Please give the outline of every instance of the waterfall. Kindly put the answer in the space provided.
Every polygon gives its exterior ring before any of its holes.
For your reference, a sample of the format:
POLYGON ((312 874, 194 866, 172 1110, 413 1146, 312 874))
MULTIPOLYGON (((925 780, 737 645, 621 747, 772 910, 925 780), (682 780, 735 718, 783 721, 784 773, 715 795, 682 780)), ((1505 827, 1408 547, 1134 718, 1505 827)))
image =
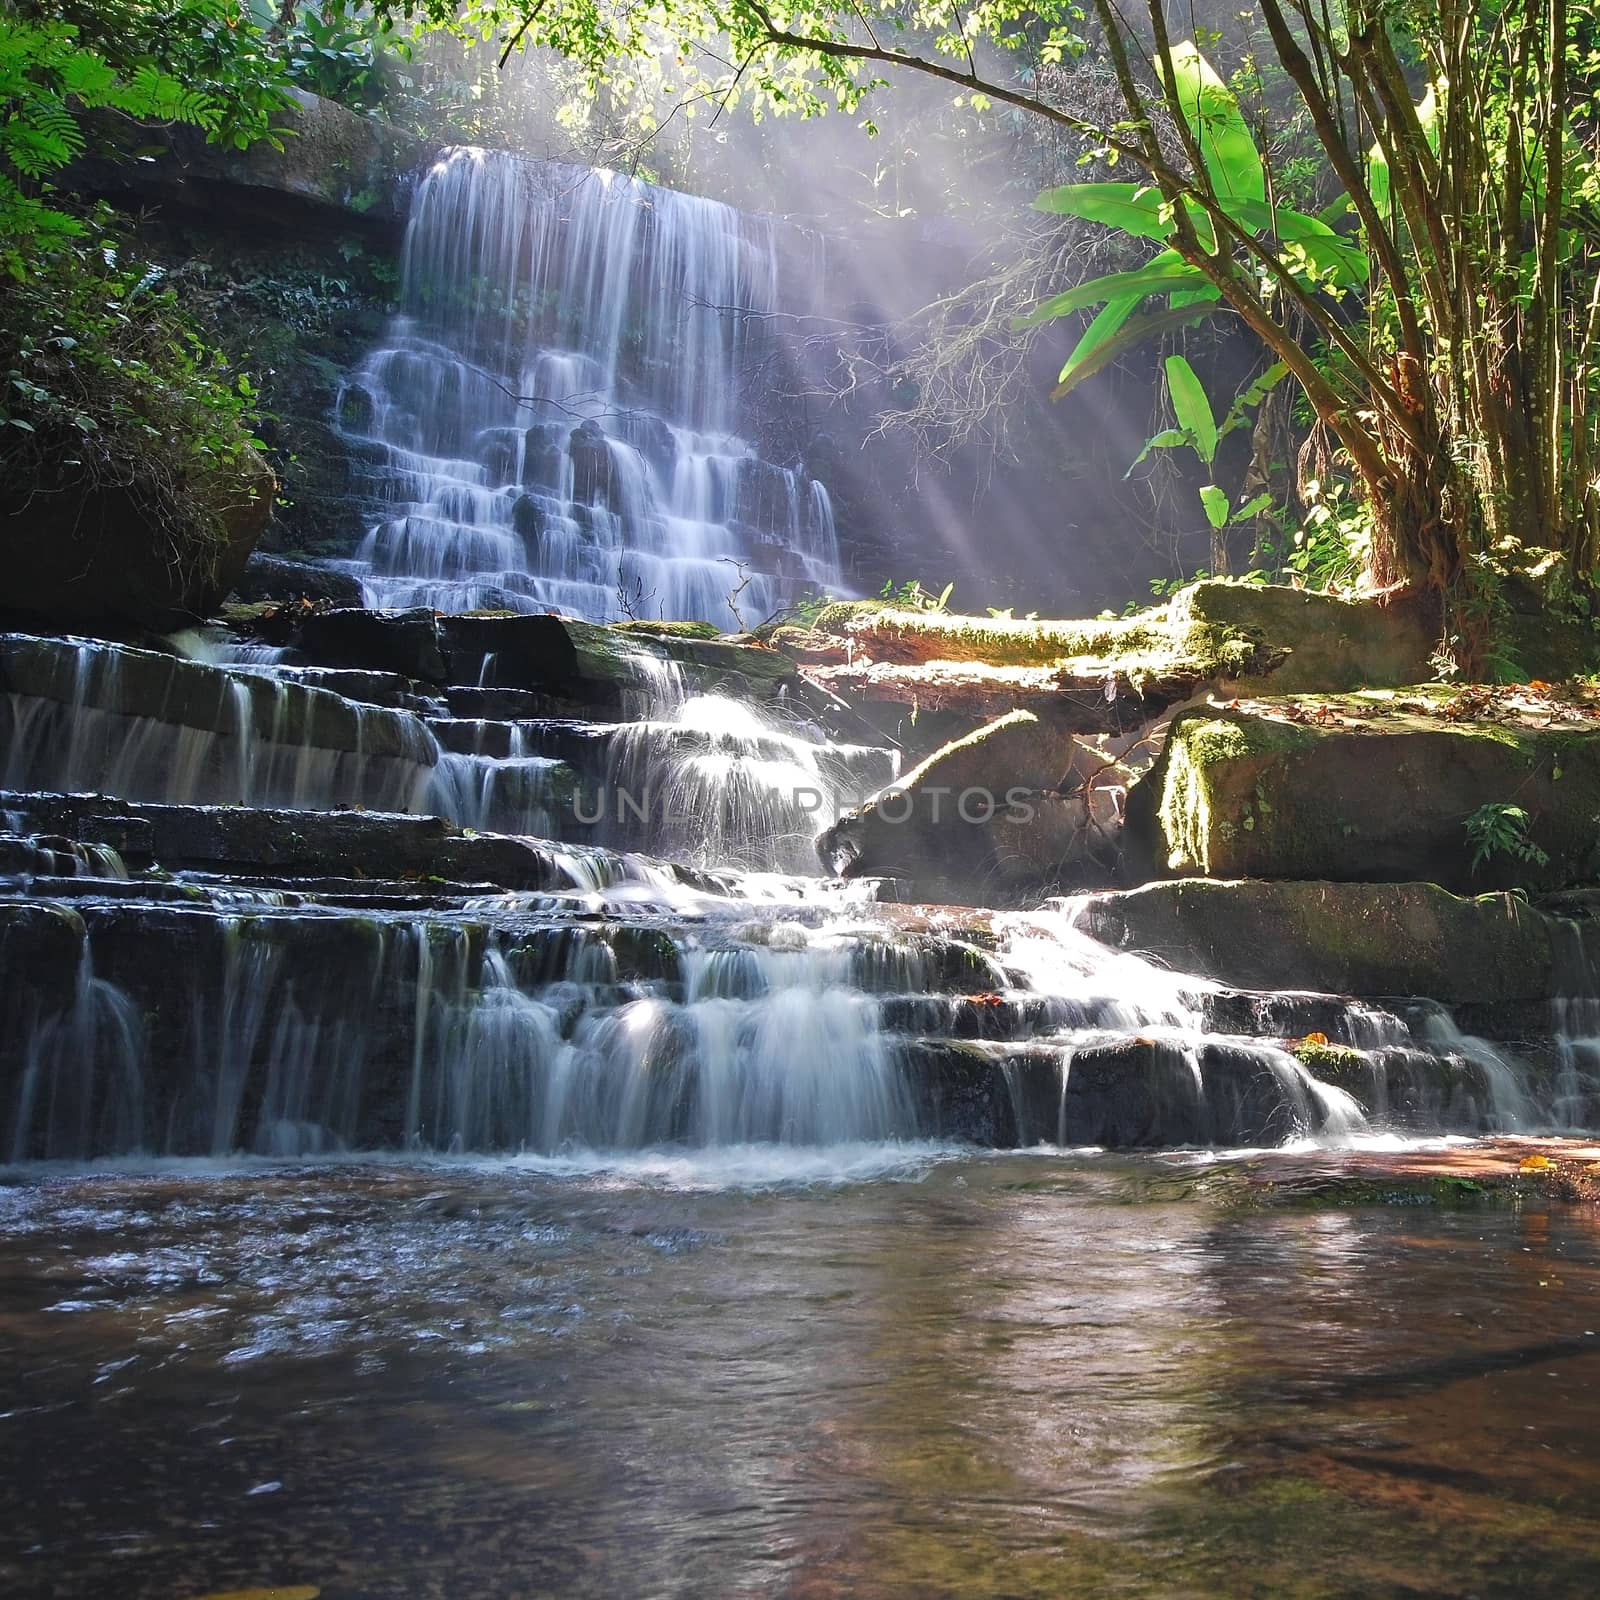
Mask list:
POLYGON ((342 386, 338 417, 356 456, 369 464, 375 498, 384 502, 358 555, 369 604, 454 610, 559 610, 599 620, 624 612, 737 624, 729 596, 752 624, 805 585, 839 589, 839 554, 828 491, 798 466, 771 463, 738 430, 754 412, 779 302, 776 224, 717 203, 604 171, 528 161, 500 152, 458 148, 423 177, 405 238, 402 307, 384 342, 342 386))
POLYGON ((239 905, 221 887, 172 908, 85 896, 80 915, 48 918, 57 938, 79 951, 70 982, 0 1007, 0 1158, 86 1160, 115 1154, 296 1156, 375 1148, 529 1154, 957 1138, 988 1145, 1255 1146, 1439 1133, 1532 1132, 1592 1123, 1600 1087, 1592 1051, 1570 1061, 1552 1097, 1544 1068, 1454 1030, 1436 1006, 1404 1016, 1322 996, 1279 996, 1284 1029, 1328 1028, 1338 1060, 1308 1065, 1288 1040, 1231 1031, 1221 1015, 1236 995, 1094 945, 1057 912, 991 916, 964 930, 895 925, 891 917, 703 898, 687 918, 646 897, 599 921, 550 904, 465 903, 455 914, 348 911, 329 905, 239 905))

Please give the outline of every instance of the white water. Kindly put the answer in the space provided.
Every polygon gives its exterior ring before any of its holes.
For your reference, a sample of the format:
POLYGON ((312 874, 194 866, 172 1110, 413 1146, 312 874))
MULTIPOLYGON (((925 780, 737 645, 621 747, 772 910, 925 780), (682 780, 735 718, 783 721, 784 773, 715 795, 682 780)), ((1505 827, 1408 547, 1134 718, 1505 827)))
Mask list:
POLYGON ((393 504, 375 521, 359 556, 369 604, 461 611, 493 607, 534 612, 548 607, 599 620, 626 614, 754 625, 805 584, 839 590, 840 574, 832 508, 825 487, 796 465, 768 463, 738 430, 762 394, 761 362, 779 300, 774 225, 714 202, 606 172, 526 161, 496 151, 456 149, 422 179, 405 240, 403 313, 343 389, 341 424, 373 466, 377 494, 393 504))

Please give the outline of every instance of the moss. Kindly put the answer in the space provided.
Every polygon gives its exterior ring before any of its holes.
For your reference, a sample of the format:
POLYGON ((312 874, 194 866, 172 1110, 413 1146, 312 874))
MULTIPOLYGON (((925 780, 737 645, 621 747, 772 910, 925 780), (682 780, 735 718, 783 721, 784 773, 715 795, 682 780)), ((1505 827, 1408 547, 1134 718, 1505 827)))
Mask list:
POLYGON ((1265 831, 1276 819, 1275 808, 1269 799, 1264 770, 1278 755, 1316 743, 1316 731, 1291 722, 1233 716, 1223 712, 1198 712, 1175 719, 1160 761, 1145 781, 1154 785, 1159 798, 1156 814, 1165 840, 1168 870, 1212 872, 1212 838, 1233 841, 1242 833, 1265 831), (1255 764, 1258 768, 1247 797, 1235 804, 1227 815, 1216 816, 1214 768, 1230 768, 1229 778, 1236 780, 1238 763, 1255 764))
POLYGON ((835 601, 823 606, 812 621, 811 626, 819 632, 842 635, 849 623, 856 618, 888 609, 886 602, 875 599, 835 601))
POLYGON ((636 619, 613 624, 617 632, 667 638, 713 640, 721 637, 720 631, 712 623, 701 621, 652 621, 645 619, 636 619))
POLYGON ((1362 1052, 1349 1047, 1304 1039, 1291 1044, 1290 1053, 1317 1077, 1336 1081, 1353 1079, 1364 1075, 1368 1067, 1362 1052))

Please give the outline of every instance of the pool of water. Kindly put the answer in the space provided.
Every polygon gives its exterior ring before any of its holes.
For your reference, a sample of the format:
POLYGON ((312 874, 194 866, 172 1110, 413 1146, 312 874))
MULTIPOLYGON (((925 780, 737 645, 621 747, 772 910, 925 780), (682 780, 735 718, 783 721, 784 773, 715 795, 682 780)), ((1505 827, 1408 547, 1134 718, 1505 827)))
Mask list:
POLYGON ((1180 1158, 1058 1154, 989 1156, 863 1146, 774 1164, 770 1150, 603 1161, 196 1166, 25 1175, 0 1186, 0 1569, 6 1595, 174 1600, 279 1585, 340 1597, 781 1597, 1350 1596, 1592 1594, 1600 1584, 1600 1214, 1579 1205, 1268 1207, 1219 1202, 1180 1158))

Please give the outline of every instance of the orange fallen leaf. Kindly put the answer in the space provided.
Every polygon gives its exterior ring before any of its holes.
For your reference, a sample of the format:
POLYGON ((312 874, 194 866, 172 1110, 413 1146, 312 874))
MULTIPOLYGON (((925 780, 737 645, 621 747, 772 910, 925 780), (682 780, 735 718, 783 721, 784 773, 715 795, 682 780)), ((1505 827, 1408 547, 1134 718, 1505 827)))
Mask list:
POLYGON ((1325 1047, 1329 1045, 1329 1038, 1324 1032, 1314 1031, 1305 1036, 1301 1043, 1310 1046, 1325 1047))
POLYGON ((1519 1163, 1521 1171, 1545 1171, 1555 1169, 1556 1163, 1546 1156, 1535 1154, 1525 1158, 1519 1163))

